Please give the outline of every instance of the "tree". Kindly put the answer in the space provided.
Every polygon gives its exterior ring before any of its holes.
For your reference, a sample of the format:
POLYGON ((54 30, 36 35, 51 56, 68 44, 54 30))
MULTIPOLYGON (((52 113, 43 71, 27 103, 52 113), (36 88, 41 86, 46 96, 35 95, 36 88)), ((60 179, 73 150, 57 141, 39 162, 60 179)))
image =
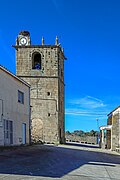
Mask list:
POLYGON ((67 136, 68 135, 71 135, 70 131, 66 131, 67 136))

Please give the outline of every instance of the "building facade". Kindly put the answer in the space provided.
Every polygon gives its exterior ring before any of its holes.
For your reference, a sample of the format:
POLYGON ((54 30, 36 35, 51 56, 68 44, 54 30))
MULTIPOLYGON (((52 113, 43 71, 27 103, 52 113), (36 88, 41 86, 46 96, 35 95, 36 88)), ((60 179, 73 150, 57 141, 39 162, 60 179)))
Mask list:
POLYGON ((30 97, 31 99, 31 109, 32 131, 32 137, 33 141, 40 141, 50 143, 56 143, 54 142, 65 143, 64 120, 64 61, 65 57, 62 49, 58 43, 58 38, 56 37, 55 45, 44 45, 44 39, 42 38, 42 45, 32 45, 31 42, 30 33, 27 31, 23 31, 19 33, 17 38, 15 47, 16 51, 16 75, 31 85, 30 97))
POLYGON ((120 151, 120 106, 118 106, 118 107, 113 110, 113 111, 108 114, 108 117, 107 126, 104 126, 100 127, 101 133, 101 145, 104 149, 105 146, 108 150, 109 149, 117 151, 120 151))
POLYGON ((10 72, 6 69, 4 67, 0 66, 0 146, 7 146, 14 145, 29 144, 30 142, 30 86, 25 82, 10 72))

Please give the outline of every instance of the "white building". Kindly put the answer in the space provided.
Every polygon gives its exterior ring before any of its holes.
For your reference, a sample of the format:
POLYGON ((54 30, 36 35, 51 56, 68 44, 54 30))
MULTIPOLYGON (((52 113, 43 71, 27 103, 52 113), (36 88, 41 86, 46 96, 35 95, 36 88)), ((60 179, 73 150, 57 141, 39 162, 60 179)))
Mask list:
POLYGON ((30 85, 13 74, 6 69, 4 67, 0 66, 0 146, 7 146, 14 145, 29 144, 30 142, 30 85))

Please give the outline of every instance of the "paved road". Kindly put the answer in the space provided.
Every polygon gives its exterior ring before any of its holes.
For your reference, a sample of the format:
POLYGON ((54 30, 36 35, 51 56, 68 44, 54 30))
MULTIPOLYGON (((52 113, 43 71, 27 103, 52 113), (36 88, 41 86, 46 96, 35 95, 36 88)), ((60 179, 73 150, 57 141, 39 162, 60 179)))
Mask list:
POLYGON ((29 147, 19 148, 15 150, 0 151, 0 179, 7 180, 25 180, 29 179, 34 180, 49 180, 53 179, 74 180, 120 180, 120 155, 117 154, 110 151, 105 150, 101 150, 94 146, 87 146, 75 144, 68 144, 66 145, 55 146, 53 145, 37 145, 29 147))

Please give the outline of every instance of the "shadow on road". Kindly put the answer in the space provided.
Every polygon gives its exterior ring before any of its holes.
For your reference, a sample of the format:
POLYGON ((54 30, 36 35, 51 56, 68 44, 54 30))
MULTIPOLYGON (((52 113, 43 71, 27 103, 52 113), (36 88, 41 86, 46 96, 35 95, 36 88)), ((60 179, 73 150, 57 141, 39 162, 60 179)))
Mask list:
MULTIPOLYGON (((116 164, 120 164, 120 156, 118 155, 114 155, 106 153, 89 150, 84 148, 85 149, 78 149, 72 148, 71 144, 68 144, 64 146, 66 147, 57 146, 45 145, 38 145, 15 150, 9 151, 0 152, 0 174, 9 174, 39 176, 50 177, 55 178, 59 178, 82 166, 86 164, 98 166, 108 166, 112 167, 118 165, 116 164)), ((75 144, 74 144, 75 147, 79 145, 75 144)))

